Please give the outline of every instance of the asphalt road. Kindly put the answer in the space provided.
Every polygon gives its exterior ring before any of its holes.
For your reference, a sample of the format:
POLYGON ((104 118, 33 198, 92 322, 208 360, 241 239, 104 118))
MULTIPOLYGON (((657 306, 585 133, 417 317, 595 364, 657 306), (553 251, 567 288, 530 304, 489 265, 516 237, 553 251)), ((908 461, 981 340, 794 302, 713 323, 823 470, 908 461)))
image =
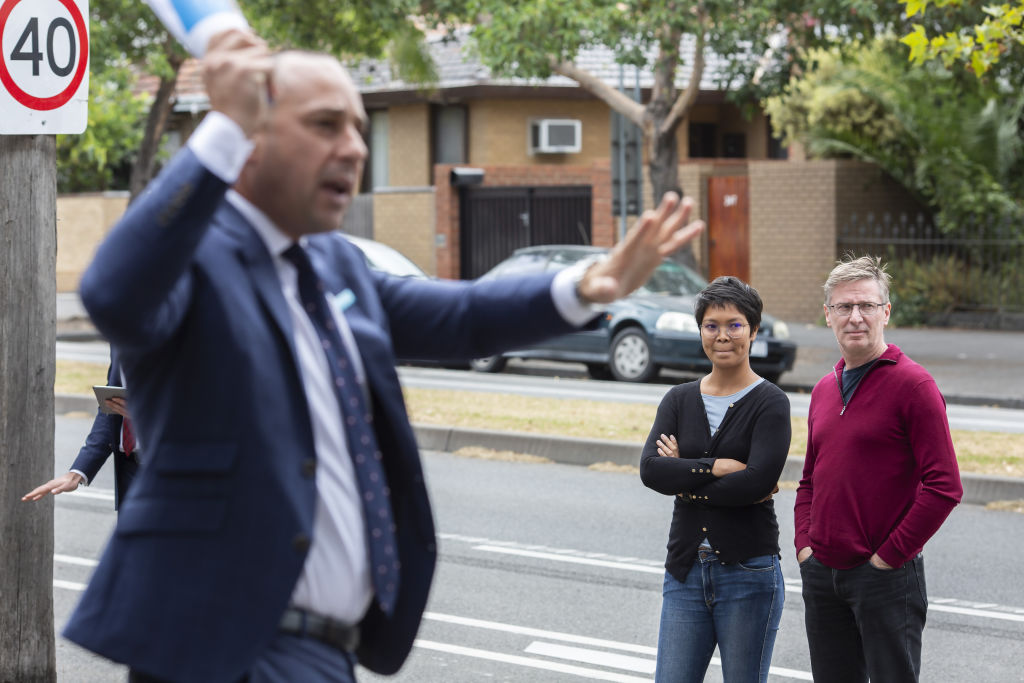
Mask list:
MULTIPOLYGON (((505 373, 488 374, 438 368, 403 366, 399 368, 399 376, 405 386, 426 388, 523 394, 541 397, 647 403, 657 405, 667 390, 675 384, 693 378, 681 373, 665 372, 658 382, 643 384, 599 381, 586 379, 584 367, 579 364, 536 361, 512 361, 505 373)), ((1024 409, 948 403, 948 412, 951 428, 960 429, 1024 433, 1024 409)), ((105 342, 58 342, 56 350, 58 358, 99 363, 109 362, 109 348, 105 342)), ((793 415, 806 416, 810 395, 784 383, 789 394, 793 415)), ((1024 376, 1013 387, 1014 391, 1024 386, 1024 376)))
MULTIPOLYGON (((440 563, 427 614, 411 659, 396 678, 385 679, 363 672, 360 680, 436 682, 503 681, 651 680, 660 604, 661 570, 671 502, 643 487, 634 475, 592 471, 581 467, 472 460, 441 453, 426 453, 425 464, 440 535, 440 563)), ((1024 545, 1008 541, 1021 537, 1021 515, 961 505, 925 549, 931 605, 925 638, 923 681, 1020 681, 1024 657, 1024 599, 1016 573, 1024 561, 1024 545)), ((63 625, 114 523, 110 474, 103 471, 90 489, 56 497, 55 621, 63 625)), ((787 583, 787 600, 773 664, 773 681, 810 680, 797 571, 791 550, 793 493, 784 491, 775 498, 782 531, 783 565, 787 583)), ((58 680, 79 683, 121 680, 123 669, 95 658, 60 639, 58 646, 58 680)), ((56 471, 66 471, 90 426, 90 419, 57 416, 56 471)), ((720 669, 713 665, 707 680, 720 681, 720 669)))

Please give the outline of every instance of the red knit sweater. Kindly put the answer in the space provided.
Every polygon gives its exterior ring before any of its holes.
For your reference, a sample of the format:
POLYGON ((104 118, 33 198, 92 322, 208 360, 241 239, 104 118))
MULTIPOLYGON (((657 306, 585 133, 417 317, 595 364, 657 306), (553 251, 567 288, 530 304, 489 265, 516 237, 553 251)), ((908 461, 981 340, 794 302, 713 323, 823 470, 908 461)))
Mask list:
POLYGON ((962 497, 962 487, 945 411, 945 402, 930 374, 892 343, 863 378, 845 407, 838 387, 845 361, 840 360, 832 373, 819 381, 813 390, 809 410, 807 455, 795 505, 795 548, 811 547, 816 558, 829 568, 848 569, 864 563, 876 552, 887 563, 897 568, 920 552, 962 497))

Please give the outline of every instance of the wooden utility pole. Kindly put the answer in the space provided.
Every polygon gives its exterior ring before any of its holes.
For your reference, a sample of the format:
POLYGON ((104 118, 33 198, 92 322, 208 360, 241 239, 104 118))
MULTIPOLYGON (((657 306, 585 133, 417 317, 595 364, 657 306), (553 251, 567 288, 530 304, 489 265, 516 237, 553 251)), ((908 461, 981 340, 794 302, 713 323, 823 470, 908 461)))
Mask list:
POLYGON ((38 502, 21 502, 21 496, 54 476, 54 401, 56 310, 56 190, 55 135, 0 135, 0 683, 54 682, 56 678, 53 596, 54 508, 52 497, 38 502))

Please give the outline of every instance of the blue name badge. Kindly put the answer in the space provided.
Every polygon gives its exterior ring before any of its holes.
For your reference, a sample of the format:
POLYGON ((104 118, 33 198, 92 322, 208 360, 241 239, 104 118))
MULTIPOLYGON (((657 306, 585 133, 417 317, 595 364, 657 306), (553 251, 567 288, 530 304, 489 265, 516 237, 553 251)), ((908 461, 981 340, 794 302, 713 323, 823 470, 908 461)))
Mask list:
POLYGON ((338 293, 331 295, 332 303, 338 311, 343 312, 352 306, 356 301, 356 296, 351 289, 347 288, 338 293))

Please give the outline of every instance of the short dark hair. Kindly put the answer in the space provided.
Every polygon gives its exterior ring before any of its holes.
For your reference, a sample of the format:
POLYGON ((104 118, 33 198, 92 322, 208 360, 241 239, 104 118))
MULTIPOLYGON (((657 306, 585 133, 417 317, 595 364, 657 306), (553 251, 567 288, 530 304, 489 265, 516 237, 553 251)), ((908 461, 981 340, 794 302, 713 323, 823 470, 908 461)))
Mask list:
POLYGON ((733 305, 743 314, 751 328, 751 332, 760 328, 761 316, 763 308, 763 302, 756 289, 733 276, 722 276, 717 278, 696 296, 694 314, 698 325, 702 324, 706 312, 708 308, 733 305))

